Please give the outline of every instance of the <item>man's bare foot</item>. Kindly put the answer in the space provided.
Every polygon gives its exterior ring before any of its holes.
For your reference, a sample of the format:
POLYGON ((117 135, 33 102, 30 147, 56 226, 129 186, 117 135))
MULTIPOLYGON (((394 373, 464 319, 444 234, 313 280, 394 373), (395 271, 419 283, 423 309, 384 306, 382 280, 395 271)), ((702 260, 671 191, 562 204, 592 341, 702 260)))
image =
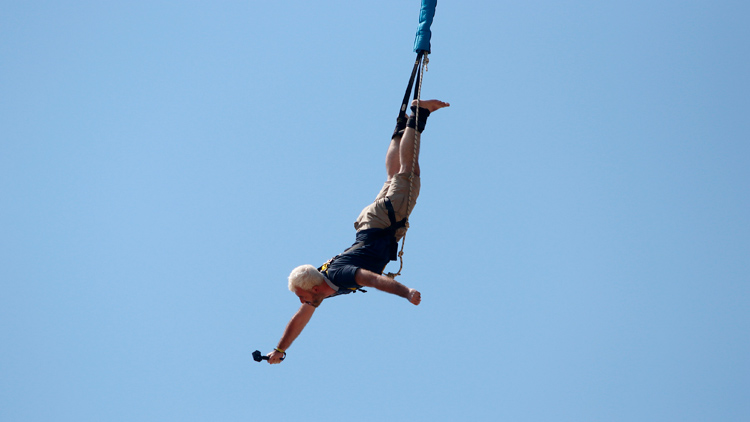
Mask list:
MULTIPOLYGON (((432 112, 445 107, 449 107, 450 105, 449 103, 434 99, 430 100, 418 100, 419 107, 424 108, 432 112)), ((417 100, 413 100, 411 104, 413 106, 417 106, 417 100)))

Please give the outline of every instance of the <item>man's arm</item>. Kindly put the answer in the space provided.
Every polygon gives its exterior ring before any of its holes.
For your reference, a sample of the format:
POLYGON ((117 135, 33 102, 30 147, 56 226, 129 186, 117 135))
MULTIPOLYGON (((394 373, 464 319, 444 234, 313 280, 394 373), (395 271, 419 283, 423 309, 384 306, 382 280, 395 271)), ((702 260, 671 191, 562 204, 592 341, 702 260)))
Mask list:
POLYGON ((417 305, 421 302, 421 294, 417 290, 409 288, 406 286, 389 277, 385 276, 379 275, 371 271, 360 268, 355 272, 355 279, 356 283, 364 287, 372 287, 382 291, 400 296, 409 300, 412 304, 417 305))
MULTIPOLYGON (((278 344, 277 348, 285 351, 290 347, 293 342, 299 335, 307 324, 312 316, 316 308, 307 304, 303 304, 288 323, 278 344)), ((270 364, 280 364, 283 354, 275 350, 268 355, 270 364)))

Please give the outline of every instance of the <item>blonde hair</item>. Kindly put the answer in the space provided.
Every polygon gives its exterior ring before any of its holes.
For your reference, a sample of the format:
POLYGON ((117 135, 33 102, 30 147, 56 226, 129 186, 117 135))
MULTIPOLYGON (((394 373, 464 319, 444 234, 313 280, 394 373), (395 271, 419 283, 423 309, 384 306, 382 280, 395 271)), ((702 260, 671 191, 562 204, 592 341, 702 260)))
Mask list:
POLYGON ((288 287, 290 291, 294 291, 294 287, 307 291, 311 290, 313 286, 319 285, 324 283, 324 276, 312 265, 307 264, 299 266, 292 270, 288 279, 288 287))

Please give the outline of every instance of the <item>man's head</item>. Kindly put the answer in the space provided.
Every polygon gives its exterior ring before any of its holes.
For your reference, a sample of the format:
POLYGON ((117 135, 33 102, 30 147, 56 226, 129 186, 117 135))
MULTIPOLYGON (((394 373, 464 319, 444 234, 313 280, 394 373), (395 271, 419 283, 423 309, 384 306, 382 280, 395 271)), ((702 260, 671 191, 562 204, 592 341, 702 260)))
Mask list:
POLYGON ((306 303, 315 307, 319 305, 325 297, 329 296, 331 290, 325 282, 324 276, 312 265, 303 265, 294 269, 289 276, 288 281, 289 290, 299 297, 301 303, 306 303))

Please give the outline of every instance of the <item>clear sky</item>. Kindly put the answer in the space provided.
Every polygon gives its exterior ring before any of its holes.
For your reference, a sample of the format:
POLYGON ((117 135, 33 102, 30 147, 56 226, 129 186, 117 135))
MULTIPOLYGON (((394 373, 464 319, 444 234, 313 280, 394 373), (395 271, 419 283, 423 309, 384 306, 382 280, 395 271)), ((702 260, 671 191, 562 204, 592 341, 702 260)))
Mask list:
POLYGON ((439 1, 433 27, 431 60, 422 95, 453 104, 431 116, 422 143, 422 193, 410 223, 402 282, 423 292, 418 308, 400 298, 375 291, 326 300, 280 366, 253 363, 252 350, 271 351, 299 303, 285 285, 290 269, 302 263, 319 265, 354 242, 353 221, 385 181, 383 158, 413 61, 419 1, 82 1, 5 1, 0 16, 0 419, 4 421, 586 421, 746 421, 750 419, 750 8, 748 1, 439 1))

